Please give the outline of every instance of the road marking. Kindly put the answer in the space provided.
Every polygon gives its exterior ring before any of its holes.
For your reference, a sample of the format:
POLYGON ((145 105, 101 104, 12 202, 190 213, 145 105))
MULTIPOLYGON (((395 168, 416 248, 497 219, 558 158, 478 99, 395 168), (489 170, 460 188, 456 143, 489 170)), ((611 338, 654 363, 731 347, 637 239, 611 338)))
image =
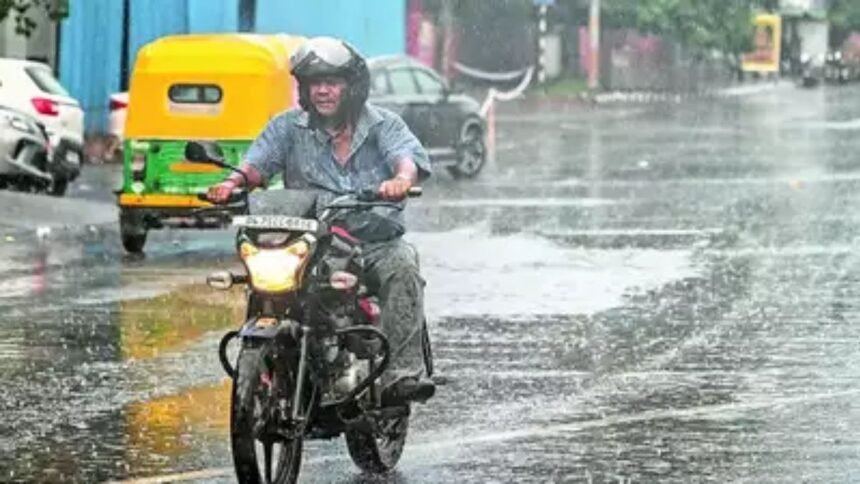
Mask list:
MULTIPOLYGON (((631 414, 611 416, 604 418, 567 424, 545 426, 533 425, 507 431, 483 433, 470 431, 470 437, 437 435, 441 439, 407 445, 412 459, 421 459, 421 454, 432 454, 439 460, 438 450, 455 448, 461 451, 464 446, 478 446, 538 437, 554 437, 564 433, 585 431, 619 425, 669 419, 687 420, 700 418, 707 419, 723 418, 728 414, 747 411, 768 410, 777 407, 812 404, 823 401, 857 397, 860 393, 859 389, 831 392, 809 395, 800 395, 774 399, 764 399, 743 403, 734 403, 706 405, 684 409, 659 409, 631 414)), ((233 474, 233 468, 214 468, 190 472, 121 481, 112 481, 106 484, 158 484, 228 476, 233 474)), ((346 459, 341 455, 336 456, 320 456, 316 459, 309 459, 305 462, 318 464, 346 459)))
POLYGON ((458 437, 444 438, 439 440, 414 444, 408 447, 414 458, 415 452, 433 452, 443 449, 454 447, 461 449, 465 446, 485 445, 539 437, 555 437, 561 434, 591 430, 621 425, 671 419, 683 420, 724 418, 728 414, 749 411, 768 410, 778 407, 810 404, 823 401, 857 397, 860 393, 860 388, 837 392, 831 392, 809 395, 802 395, 773 399, 764 399, 743 403, 734 403, 706 405, 683 409, 657 409, 638 413, 609 416, 605 418, 558 425, 535 425, 504 431, 483 433, 471 431, 468 437, 462 437, 462 428, 458 437))
POLYGON ((806 123, 806 127, 811 129, 832 130, 860 130, 860 118, 853 119, 842 121, 832 121, 812 122, 806 123))
POLYGON ((431 207, 467 208, 478 207, 509 207, 514 208, 521 207, 525 208, 536 207, 598 207, 610 205, 618 205, 628 203, 620 200, 593 198, 513 198, 511 199, 478 199, 444 200, 422 203, 422 206, 431 207))
POLYGON ((686 229, 657 229, 635 228, 627 229, 605 229, 577 230, 539 231, 537 235, 549 237, 565 237, 588 236, 701 236, 720 235, 725 231, 720 228, 686 229))
POLYGON ((105 484, 157 484, 213 478, 216 477, 225 477, 233 474, 233 468, 214 468, 195 471, 142 478, 131 479, 120 481, 110 481, 105 484))

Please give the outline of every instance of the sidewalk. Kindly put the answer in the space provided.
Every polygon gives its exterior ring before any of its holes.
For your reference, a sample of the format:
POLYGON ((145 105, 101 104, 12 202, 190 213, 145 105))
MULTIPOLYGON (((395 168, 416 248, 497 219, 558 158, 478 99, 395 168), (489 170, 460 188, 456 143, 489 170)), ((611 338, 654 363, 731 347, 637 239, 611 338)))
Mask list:
MULTIPOLYGON (((606 91, 595 93, 582 92, 570 95, 549 95, 533 90, 512 101, 496 103, 497 115, 506 117, 521 114, 533 114, 541 112, 562 113, 587 110, 602 106, 669 103, 674 104, 697 100, 727 98, 750 96, 780 90, 793 88, 795 84, 791 79, 782 79, 775 81, 749 81, 725 87, 702 91, 683 93, 678 93, 647 91, 606 91)), ((474 96, 480 100, 487 94, 475 92, 474 96)))
POLYGON ((728 86, 700 91, 680 93, 644 91, 623 92, 619 91, 598 93, 590 97, 598 104, 604 104, 624 102, 633 103, 641 103, 662 102, 677 103, 692 100, 712 98, 724 98, 748 96, 791 87, 796 84, 788 79, 781 79, 774 81, 767 80, 759 81, 749 81, 735 84, 728 86))

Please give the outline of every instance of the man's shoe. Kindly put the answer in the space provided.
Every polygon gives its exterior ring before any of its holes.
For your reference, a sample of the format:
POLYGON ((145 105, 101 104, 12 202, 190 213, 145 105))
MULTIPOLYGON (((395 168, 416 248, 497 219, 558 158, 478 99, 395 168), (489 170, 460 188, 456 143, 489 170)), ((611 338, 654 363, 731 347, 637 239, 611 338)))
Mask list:
POLYGON ((405 377, 396 381, 384 389, 381 396, 383 406, 397 406, 406 404, 413 401, 421 403, 424 403, 435 394, 435 384, 430 380, 426 378, 405 377))

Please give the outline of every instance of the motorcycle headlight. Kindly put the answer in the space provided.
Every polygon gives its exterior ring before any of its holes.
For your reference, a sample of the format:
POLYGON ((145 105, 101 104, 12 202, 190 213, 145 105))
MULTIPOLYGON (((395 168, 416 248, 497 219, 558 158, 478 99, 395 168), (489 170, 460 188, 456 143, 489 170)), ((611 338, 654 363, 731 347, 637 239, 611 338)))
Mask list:
POLYGON ((36 131, 34 126, 29 122, 23 118, 19 116, 12 114, 6 114, 5 118, 11 128, 30 134, 34 134, 36 131))
POLYGON ((253 288, 260 291, 270 293, 279 293, 288 292, 297 288, 301 281, 301 274, 309 253, 309 246, 307 242, 300 240, 286 247, 276 248, 259 248, 248 242, 243 242, 240 246, 240 256, 246 267, 250 278, 250 283, 253 288))

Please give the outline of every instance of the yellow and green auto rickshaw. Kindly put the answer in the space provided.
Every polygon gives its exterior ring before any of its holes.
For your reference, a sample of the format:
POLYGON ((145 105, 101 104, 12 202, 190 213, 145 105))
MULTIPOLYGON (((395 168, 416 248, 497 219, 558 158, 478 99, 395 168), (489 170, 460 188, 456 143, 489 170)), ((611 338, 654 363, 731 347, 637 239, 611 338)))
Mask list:
POLYGON ((224 152, 228 162, 237 165, 251 142, 271 118, 297 104, 297 89, 290 73, 289 56, 302 42, 304 38, 289 35, 213 34, 168 36, 148 44, 139 51, 131 77, 125 136, 123 181, 118 196, 122 244, 128 252, 137 253, 143 251, 148 231, 167 227, 209 228, 224 226, 224 219, 198 217, 194 209, 210 205, 197 197, 226 176, 225 169, 184 161, 184 150, 187 140, 215 140, 224 152))

